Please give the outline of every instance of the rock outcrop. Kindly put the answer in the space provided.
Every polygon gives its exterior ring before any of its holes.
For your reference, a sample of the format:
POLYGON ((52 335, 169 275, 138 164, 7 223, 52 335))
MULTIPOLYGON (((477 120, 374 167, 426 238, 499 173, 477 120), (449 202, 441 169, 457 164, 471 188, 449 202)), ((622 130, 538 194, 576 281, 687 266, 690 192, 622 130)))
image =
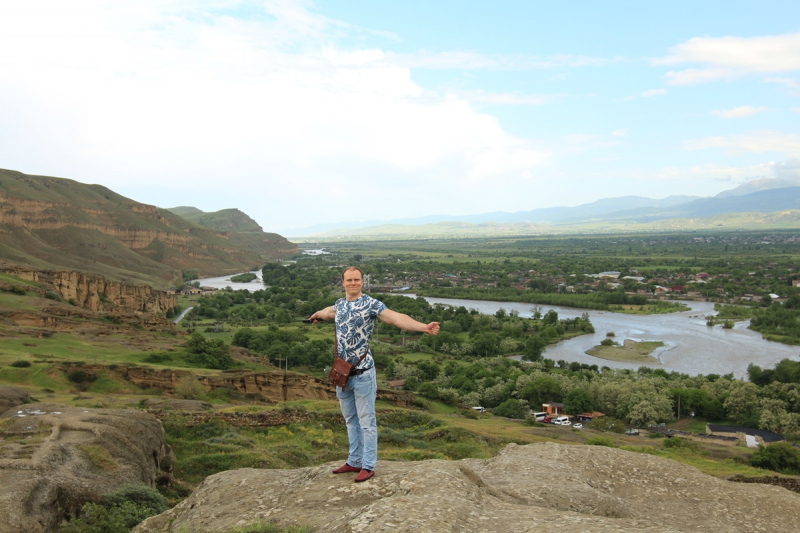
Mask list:
POLYGON ((575 446, 551 444, 509 445, 491 460, 467 459, 457 461, 379 462, 375 477, 364 483, 353 483, 353 475, 334 475, 330 472, 339 463, 292 470, 239 469, 210 476, 189 497, 174 508, 139 525, 132 533, 159 533, 189 531, 219 532, 261 521, 273 520, 283 525, 307 525, 326 532, 490 532, 585 533, 618 531, 655 533, 676 532, 773 533, 795 531, 800 520, 800 495, 776 487, 728 482, 702 473, 693 467, 649 455, 596 446, 575 446))
POLYGON ((3 445, 0 451, 0 533, 41 533, 57 531, 65 512, 73 517, 85 501, 98 501, 101 495, 131 484, 143 484, 153 487, 161 467, 174 458, 166 442, 162 424, 149 413, 133 410, 74 408, 56 404, 37 403, 13 408, 0 416, 0 426, 3 445))
POLYGON ((20 267, 0 269, 7 274, 26 280, 38 283, 55 292, 65 300, 72 300, 77 306, 94 311, 113 311, 121 308, 138 314, 151 313, 166 313, 168 309, 178 306, 176 294, 169 294, 146 285, 136 285, 108 280, 101 275, 74 271, 55 271, 31 269, 20 267))

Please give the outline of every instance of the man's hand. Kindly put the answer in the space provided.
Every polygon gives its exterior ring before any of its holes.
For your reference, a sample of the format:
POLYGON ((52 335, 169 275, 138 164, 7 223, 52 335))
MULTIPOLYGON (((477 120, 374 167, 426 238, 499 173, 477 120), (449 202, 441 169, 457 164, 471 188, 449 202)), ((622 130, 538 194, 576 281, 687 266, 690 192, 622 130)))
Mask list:
POLYGON ((440 329, 440 323, 438 322, 431 322, 425 326, 425 332, 431 335, 437 335, 440 329))
POLYGON ((326 320, 330 320, 335 318, 335 310, 332 306, 316 312, 307 318, 314 323, 320 322, 326 320))

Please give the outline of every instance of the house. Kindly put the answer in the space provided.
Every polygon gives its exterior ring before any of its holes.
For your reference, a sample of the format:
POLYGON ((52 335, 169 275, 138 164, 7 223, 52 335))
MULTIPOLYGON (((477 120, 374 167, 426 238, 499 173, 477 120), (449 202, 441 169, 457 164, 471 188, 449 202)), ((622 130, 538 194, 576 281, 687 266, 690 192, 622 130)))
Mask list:
POLYGON ((201 294, 202 290, 198 287, 187 285, 180 292, 180 294, 185 296, 188 295, 196 295, 201 294))
POLYGON ((544 412, 546 412, 548 417, 556 417, 564 414, 564 404, 557 402, 551 402, 542 404, 542 408, 544 412))
POLYGON ((659 285, 656 285, 655 290, 656 291, 654 291, 656 295, 665 295, 669 293, 670 289, 667 288, 659 285))
POLYGON ((605 416, 605 414, 597 411, 591 412, 586 412, 576 415, 577 419, 584 422, 591 422, 593 419, 598 418, 605 416))

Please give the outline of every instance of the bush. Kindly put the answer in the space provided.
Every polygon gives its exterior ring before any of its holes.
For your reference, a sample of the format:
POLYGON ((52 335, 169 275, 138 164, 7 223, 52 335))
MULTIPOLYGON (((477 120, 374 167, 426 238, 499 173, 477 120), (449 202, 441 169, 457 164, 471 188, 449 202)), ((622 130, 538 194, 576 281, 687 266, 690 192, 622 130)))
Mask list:
POLYGON ((611 448, 615 447, 613 442, 609 438, 600 436, 592 437, 585 442, 585 444, 590 445, 611 447, 611 448))
POLYGON ((492 413, 497 416, 519 419, 524 419, 530 409, 523 407, 517 399, 512 398, 503 402, 498 406, 492 410, 492 413))
POLYGON ((73 383, 84 384, 93 382, 97 380, 99 376, 80 370, 75 370, 67 373, 67 379, 73 383))
POLYGON ((603 346, 615 346, 619 344, 610 338, 607 338, 602 340, 600 344, 603 346))
POLYGON ((753 466, 791 475, 796 475, 800 474, 800 449, 796 448, 787 442, 778 442, 766 446, 760 445, 758 449, 753 455, 750 461, 753 466))
POLYGON ((165 498, 154 489, 144 486, 129 486, 106 496, 103 504, 89 503, 85 504, 82 508, 80 517, 62 525, 61 533, 127 533, 145 519, 163 512, 167 509, 165 498))
POLYGON ((18 360, 13 362, 9 365, 12 367, 19 368, 26 368, 31 366, 31 362, 26 360, 18 360))
POLYGON ((180 379, 175 388, 174 395, 179 398, 195 400, 199 400, 205 395, 206 391, 205 387, 195 378, 192 376, 185 376, 180 379))
POLYGON ((664 442, 664 447, 672 449, 683 448, 693 448, 697 446, 694 443, 686 439, 679 437, 667 437, 664 442))
POLYGON ((62 301, 63 299, 59 294, 53 291, 47 291, 44 296, 48 299, 59 301, 62 301))

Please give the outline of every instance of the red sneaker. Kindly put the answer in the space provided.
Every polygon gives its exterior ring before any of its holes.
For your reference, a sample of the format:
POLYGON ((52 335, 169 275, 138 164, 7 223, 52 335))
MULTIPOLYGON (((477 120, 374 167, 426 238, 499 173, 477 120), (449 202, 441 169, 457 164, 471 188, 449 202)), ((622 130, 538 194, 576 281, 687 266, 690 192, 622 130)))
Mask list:
POLYGON ((355 477, 355 482, 362 482, 367 480, 374 476, 374 471, 370 470, 362 469, 359 474, 355 477))
POLYGON ((344 465, 334 470, 333 471, 334 474, 337 474, 353 472, 361 472, 362 469, 359 467, 354 467, 350 465, 346 462, 344 465))

